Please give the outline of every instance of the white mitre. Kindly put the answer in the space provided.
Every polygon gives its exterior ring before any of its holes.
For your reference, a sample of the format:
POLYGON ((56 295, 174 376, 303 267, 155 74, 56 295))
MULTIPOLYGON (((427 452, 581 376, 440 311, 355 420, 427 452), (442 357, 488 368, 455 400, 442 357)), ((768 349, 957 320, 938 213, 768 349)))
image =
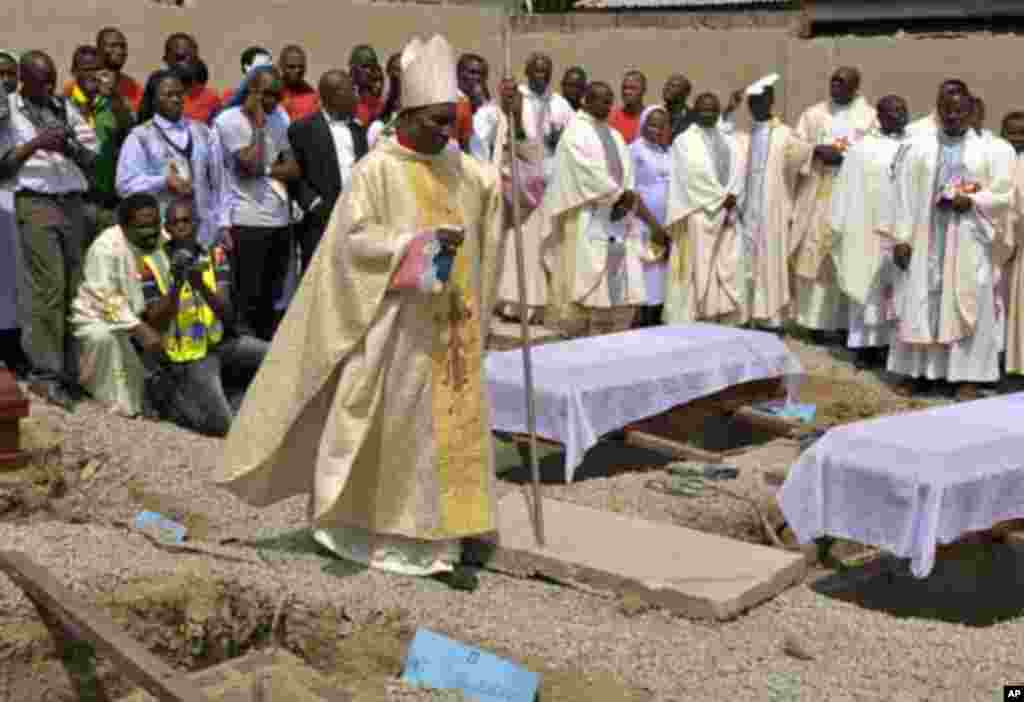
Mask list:
POLYGON ((779 74, 774 73, 760 79, 749 86, 746 90, 746 96, 753 96, 764 94, 766 88, 773 87, 780 79, 779 74))
POLYGON ((401 101, 403 109, 411 109, 430 105, 458 102, 459 96, 456 68, 456 60, 454 50, 444 37, 436 35, 426 42, 422 42, 417 38, 413 38, 404 49, 401 57, 402 77, 402 92, 401 101))

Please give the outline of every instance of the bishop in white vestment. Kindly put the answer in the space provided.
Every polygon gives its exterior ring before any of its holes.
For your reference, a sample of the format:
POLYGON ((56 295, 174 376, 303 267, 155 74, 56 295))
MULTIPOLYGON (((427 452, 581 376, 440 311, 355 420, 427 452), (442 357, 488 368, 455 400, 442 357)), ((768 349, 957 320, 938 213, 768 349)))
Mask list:
POLYGON ((495 482, 487 390, 483 371, 485 338, 500 261, 497 256, 502 229, 502 197, 496 169, 451 147, 458 96, 453 49, 441 36, 424 44, 414 39, 402 54, 403 103, 394 138, 387 138, 353 169, 351 187, 337 203, 329 225, 226 441, 224 462, 213 480, 251 504, 263 507, 305 492, 311 495, 309 511, 316 541, 345 558, 375 568, 411 575, 455 574, 452 583, 463 582, 459 568, 463 539, 497 531, 495 482))

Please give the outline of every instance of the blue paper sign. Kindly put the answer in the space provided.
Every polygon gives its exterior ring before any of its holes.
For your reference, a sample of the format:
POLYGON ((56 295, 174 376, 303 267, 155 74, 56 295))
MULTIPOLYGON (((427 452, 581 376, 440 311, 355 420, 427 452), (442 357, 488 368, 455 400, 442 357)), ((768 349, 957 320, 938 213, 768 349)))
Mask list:
POLYGON ((812 423, 816 415, 816 405, 812 404, 791 403, 784 401, 773 401, 755 405, 754 409, 759 412, 789 419, 795 419, 807 423, 812 423))
POLYGON ((470 647, 425 629, 418 629, 408 653, 402 680, 408 684, 437 689, 457 689, 482 702, 535 702, 541 676, 484 651, 470 647))
POLYGON ((149 528, 155 528, 160 539, 181 545, 184 541, 187 533, 186 527, 167 518, 162 514, 150 511, 142 511, 137 516, 135 522, 135 527, 141 530, 149 528))

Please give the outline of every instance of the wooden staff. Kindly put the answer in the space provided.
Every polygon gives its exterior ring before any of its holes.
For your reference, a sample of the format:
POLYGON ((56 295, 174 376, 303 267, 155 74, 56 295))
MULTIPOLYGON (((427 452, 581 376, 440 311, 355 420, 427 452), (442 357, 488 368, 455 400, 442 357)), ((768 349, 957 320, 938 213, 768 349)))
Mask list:
MULTIPOLYGON (((509 117, 509 137, 506 141, 509 154, 512 188, 512 211, 515 240, 520 320, 524 374, 525 397, 527 413, 528 450, 530 463, 533 498, 533 511, 536 542, 541 549, 546 546, 537 444, 535 403, 532 358, 532 346, 526 299, 526 273, 524 243, 521 224, 519 193, 520 186, 517 159, 518 115, 514 112, 509 117)), ((513 10, 512 5, 507 5, 503 13, 502 32, 504 48, 506 80, 512 78, 511 21, 513 10)))

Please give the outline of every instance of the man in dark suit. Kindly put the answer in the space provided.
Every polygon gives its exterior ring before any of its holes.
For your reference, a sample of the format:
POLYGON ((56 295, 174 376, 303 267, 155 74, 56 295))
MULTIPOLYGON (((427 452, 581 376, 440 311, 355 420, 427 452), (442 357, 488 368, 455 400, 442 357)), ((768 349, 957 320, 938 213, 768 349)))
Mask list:
POLYGON ((350 181, 352 167, 368 151, 366 130, 355 118, 357 99, 352 82, 348 74, 340 70, 329 70, 320 78, 319 91, 322 109, 291 124, 288 134, 294 155, 303 175, 292 184, 292 197, 303 209, 306 215, 297 232, 301 251, 302 271, 306 270, 323 233, 337 200, 350 181))

